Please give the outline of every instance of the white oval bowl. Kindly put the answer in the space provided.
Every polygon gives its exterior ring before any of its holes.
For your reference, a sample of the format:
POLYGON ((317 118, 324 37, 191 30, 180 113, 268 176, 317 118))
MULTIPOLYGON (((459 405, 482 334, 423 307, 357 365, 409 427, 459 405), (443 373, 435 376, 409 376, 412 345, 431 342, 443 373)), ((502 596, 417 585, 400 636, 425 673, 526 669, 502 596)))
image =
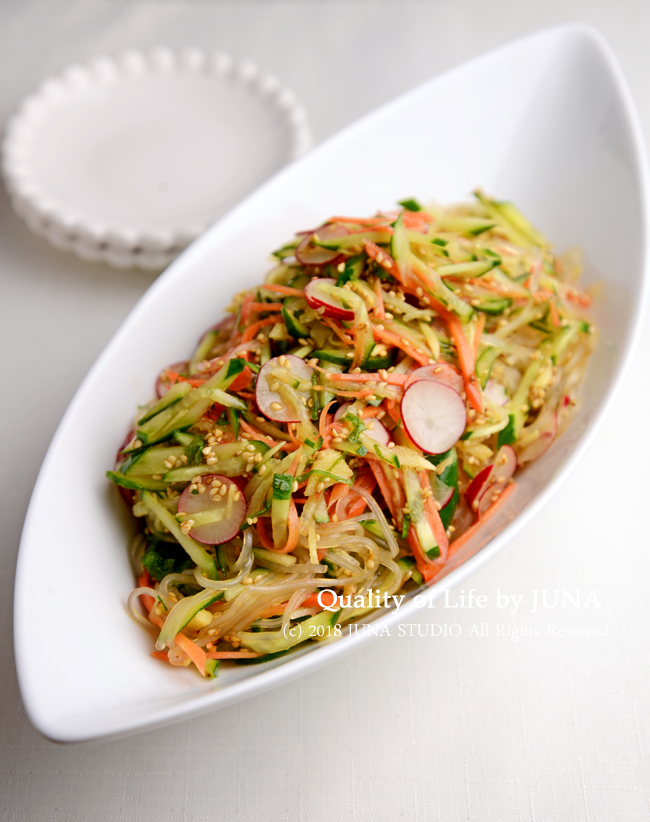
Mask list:
MULTIPOLYGON (((271 663, 223 670, 215 682, 203 680, 190 670, 171 669, 150 658, 151 638, 128 617, 124 603, 134 584, 125 549, 133 525, 119 497, 104 477, 137 405, 149 399, 159 367, 191 352, 199 333, 214 322, 234 291, 260 282, 268 266, 267 254, 300 228, 310 227, 334 213, 368 214, 409 195, 453 203, 479 185, 499 197, 511 199, 559 246, 580 245, 587 254, 585 282, 604 281, 606 297, 596 303, 596 319, 603 333, 584 386, 584 406, 572 425, 544 456, 520 473, 517 491, 474 544, 467 546, 426 594, 433 598, 466 579, 505 546, 542 509, 581 457, 613 398, 639 328, 646 295, 647 174, 643 140, 627 87, 615 59, 601 37, 588 27, 569 25, 536 34, 480 57, 412 91, 351 126, 265 184, 188 249, 147 292, 100 357, 73 400, 51 444, 33 494, 21 541, 15 595, 15 646, 21 693, 30 718, 42 733, 59 742, 114 737, 222 707, 292 679, 354 649, 369 638, 365 631, 347 641, 299 649, 271 663), (49 630, 43 643, 43 614, 49 630)), ((378 624, 392 625, 413 615, 417 605, 412 597, 399 611, 380 614, 378 624)))

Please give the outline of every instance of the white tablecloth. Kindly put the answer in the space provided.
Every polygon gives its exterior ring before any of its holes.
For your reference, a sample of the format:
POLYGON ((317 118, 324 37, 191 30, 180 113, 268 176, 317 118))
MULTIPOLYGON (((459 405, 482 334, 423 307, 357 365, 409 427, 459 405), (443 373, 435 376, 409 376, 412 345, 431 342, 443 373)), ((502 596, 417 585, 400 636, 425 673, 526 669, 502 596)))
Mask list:
MULTIPOLYGON (((15 678, 11 640, 13 571, 23 517, 42 457, 64 409, 89 366, 153 278, 140 272, 110 270, 50 249, 12 214, 5 194, 0 192, 0 359, 2 363, 1 592, 4 662, 0 675, 0 819, 15 822, 114 822, 205 822, 216 819, 393 822, 397 820, 503 822, 650 819, 650 661, 648 589, 650 547, 646 523, 650 446, 645 427, 650 394, 646 357, 650 342, 647 330, 610 417, 579 468, 536 522, 464 587, 487 597, 487 608, 442 608, 422 613, 413 631, 427 632, 431 624, 456 625, 457 637, 392 636, 284 688, 206 717, 117 742, 91 746, 59 747, 41 738, 24 715, 15 678), (552 609, 554 590, 566 591, 581 603, 552 609), (504 595, 521 597, 518 609, 502 607, 504 595), (584 628, 583 636, 559 636, 567 628, 584 628), (621 447, 633 434, 633 449, 621 447)), ((475 54, 540 27, 570 20, 592 22, 610 39, 627 75, 646 127, 650 121, 650 5, 640 0, 451 0, 447 2, 296 0, 292 2, 136 2, 24 0, 0 5, 0 118, 4 119, 41 78, 68 63, 125 47, 164 43, 222 49, 267 67, 293 88, 305 106, 318 140, 398 93, 475 54)), ((41 643, 61 640, 48 634, 45 610, 42 635, 33 637, 35 654, 41 643)))

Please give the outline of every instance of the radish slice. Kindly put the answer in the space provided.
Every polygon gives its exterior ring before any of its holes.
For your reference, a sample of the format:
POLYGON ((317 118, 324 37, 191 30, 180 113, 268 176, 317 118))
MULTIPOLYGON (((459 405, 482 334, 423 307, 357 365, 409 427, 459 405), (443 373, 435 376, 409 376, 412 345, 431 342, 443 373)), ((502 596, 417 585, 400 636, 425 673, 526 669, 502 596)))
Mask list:
POLYGON ((163 370, 158 377, 155 388, 158 399, 161 399, 167 392, 171 386, 171 382, 166 375, 167 372, 173 372, 186 375, 189 367, 189 361, 183 361, 172 364, 163 370))
POLYGON ((178 521, 182 523, 191 520, 194 526, 188 533, 190 537, 201 543, 211 545, 224 543, 236 535, 245 517, 247 506, 246 498, 235 482, 225 476, 208 474, 201 477, 201 483, 206 489, 199 493, 192 493, 189 485, 181 494, 178 501, 178 521), (220 493, 224 487, 226 492, 220 493))
MULTIPOLYGON (((366 421, 366 428, 363 433, 370 439, 375 441, 382 446, 387 446, 392 439, 388 430, 378 419, 372 419, 373 427, 367 427, 371 420, 366 421)), ((342 417, 348 412, 352 404, 350 403, 345 403, 338 408, 334 415, 334 421, 338 421, 342 417)))
POLYGON ((424 366, 416 369, 410 373, 404 388, 408 388, 414 383, 421 380, 435 380, 448 386, 460 394, 464 389, 464 382, 460 373, 452 366, 446 363, 439 363, 434 365, 424 366))
POLYGON ((557 412, 553 412, 541 431, 539 437, 531 443, 520 450, 518 460, 520 464, 534 460, 540 457, 550 446, 554 440, 557 434, 558 422, 558 417, 557 412))
POLYGON ((465 492, 465 497, 470 508, 475 512, 477 511, 480 498, 487 488, 491 474, 493 469, 493 465, 488 465, 476 475, 465 492))
POLYGON ((446 452, 458 441, 465 429, 467 420, 465 404, 457 391, 436 380, 419 380, 411 385, 404 393, 401 403, 401 414, 407 433, 416 445, 427 453, 437 454, 446 452))
POLYGON ((311 241, 316 237, 322 240, 334 239, 349 234, 350 230, 344 226, 339 224, 329 224, 319 228, 305 236, 296 249, 295 254, 296 259, 301 263, 305 265, 321 265, 332 262, 342 254, 339 250, 330 249, 316 245, 311 241))
POLYGON ((502 407, 506 405, 509 399, 506 391, 503 385, 494 381, 489 379, 486 385, 483 394, 489 399, 502 407))
POLYGON ((368 420, 367 426, 368 426, 368 423, 374 423, 372 428, 366 427, 366 429, 363 433, 370 439, 375 441, 382 446, 387 446, 391 440, 390 434, 382 422, 376 419, 368 420))
POLYGON ((268 419, 278 422, 298 422, 300 418, 296 409, 292 409, 286 406, 285 402, 280 394, 271 390, 270 383, 276 383, 271 372, 279 368, 286 370, 299 380, 311 382, 313 370, 304 360, 293 355, 282 355, 282 356, 270 359, 258 373, 256 387, 256 401, 260 410, 268 419))
POLYGON ((477 512, 479 519, 498 498, 498 494, 505 488, 507 483, 513 475, 517 467, 517 458, 514 449, 509 445, 504 445, 498 451, 486 486, 483 491, 478 500, 478 505, 477 512))
POLYGON ((305 286, 305 297, 310 307, 316 309, 323 308, 325 316, 338 319, 350 321, 354 319, 354 310, 344 308, 336 297, 325 292, 323 288, 324 285, 336 286, 336 280, 332 278, 314 278, 305 286))
MULTIPOLYGON (((455 491, 455 487, 451 486, 445 486, 447 489, 445 493, 436 498, 436 503, 440 506, 439 510, 442 510, 451 500, 453 496, 455 491)), ((438 486, 439 489, 443 487, 443 483, 439 483, 438 486)))

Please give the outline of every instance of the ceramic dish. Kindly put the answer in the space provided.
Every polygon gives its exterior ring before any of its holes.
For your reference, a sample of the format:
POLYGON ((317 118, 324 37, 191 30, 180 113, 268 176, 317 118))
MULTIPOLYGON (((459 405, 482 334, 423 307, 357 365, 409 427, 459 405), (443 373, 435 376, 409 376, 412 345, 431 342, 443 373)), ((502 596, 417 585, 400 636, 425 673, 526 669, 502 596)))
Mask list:
POLYGON ((145 51, 127 50, 114 58, 100 57, 85 65, 73 65, 42 83, 40 89, 25 100, 8 125, 3 148, 3 173, 13 206, 33 230, 57 246, 90 261, 102 261, 114 266, 160 270, 212 223, 284 165, 302 154, 312 143, 306 116, 291 92, 274 77, 246 61, 237 61, 224 53, 206 53, 194 47, 177 52, 161 45, 145 51))
MULTIPOLYGON (((33 723, 48 737, 61 741, 113 737, 223 707, 289 680, 355 649, 368 638, 365 631, 348 641, 308 647, 266 664, 223 670, 216 681, 206 681, 188 669, 170 669, 150 657, 151 639, 127 615, 125 601, 134 584, 125 549, 133 524, 116 491, 104 478, 136 404, 150 398, 158 369, 193 349, 197 329, 215 322, 234 289, 257 284, 267 268, 267 254, 295 230, 316 224, 334 212, 367 214, 407 196, 434 197, 443 203, 461 200, 477 185, 515 202, 560 248, 577 244, 587 252, 585 283, 604 281, 606 296, 595 309, 602 336, 584 384, 584 406, 570 428, 544 456, 520 473, 518 490, 483 534, 427 593, 434 598, 467 578, 505 546, 536 515, 562 483, 585 450, 616 391, 643 313, 646 287, 647 175, 642 136, 627 87, 607 45, 593 30, 573 25, 541 32, 472 61, 420 87, 351 126, 263 186, 186 251, 151 288, 102 354, 68 409, 42 467, 23 532, 16 583, 15 646, 22 697, 33 723), (79 620, 79 589, 89 581, 95 620, 79 620), (76 647, 101 647, 101 654, 77 656, 64 637, 72 636, 76 647), (33 637, 42 637, 44 611, 48 622, 47 639, 34 654, 33 637), (61 504, 60 488, 75 507, 61 504)), ((388 626, 416 616, 414 599, 377 618, 388 626)))

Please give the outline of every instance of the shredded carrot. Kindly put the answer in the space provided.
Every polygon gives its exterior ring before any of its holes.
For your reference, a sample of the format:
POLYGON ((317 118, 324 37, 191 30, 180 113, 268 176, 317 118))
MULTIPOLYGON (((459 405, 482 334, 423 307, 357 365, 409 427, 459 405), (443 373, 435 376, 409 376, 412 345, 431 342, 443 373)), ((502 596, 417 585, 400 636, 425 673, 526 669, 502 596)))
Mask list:
POLYGON ((255 302, 251 302, 248 306, 251 312, 261 312, 265 311, 274 312, 281 312, 283 305, 282 303, 271 303, 255 302))
POLYGON ((286 554, 292 552, 296 547, 298 542, 300 529, 300 521, 294 501, 291 498, 290 502, 288 520, 288 534, 287 541, 284 547, 280 549, 273 547, 269 548, 277 553, 286 554))
POLYGON ((302 457, 301 451, 297 451, 289 467, 288 472, 291 476, 295 477, 296 471, 302 457))
MULTIPOLYGON (((440 557, 437 562, 444 562, 447 555, 449 544, 449 539, 447 535, 438 510, 432 497, 429 497, 424 504, 424 508, 427 518, 429 524, 440 549, 440 557)), ((418 472, 418 477, 422 490, 431 490, 430 481, 427 472, 418 472)))
POLYGON ((364 245, 367 252, 370 257, 389 273, 397 279, 402 281, 399 269, 395 261, 392 256, 382 249, 376 244, 369 240, 365 240, 364 245))
POLYGON ((374 284, 374 290, 377 300, 377 304, 373 310, 374 316, 380 319, 385 319, 385 309, 383 297, 383 291, 381 285, 381 280, 377 277, 374 284))
POLYGON ((351 223, 363 226, 377 226, 378 224, 385 223, 388 225, 390 218, 385 216, 381 216, 366 218, 361 218, 342 216, 334 216, 327 222, 334 223, 351 223))
POLYGON ((369 466, 376 480, 380 490, 392 517, 397 520, 397 508, 398 504, 394 499, 387 481, 379 461, 372 456, 370 451, 367 456, 369 466))
POLYGON ((206 382, 206 379, 198 378, 189 378, 176 372, 170 371, 164 371, 165 374, 171 383, 181 382, 185 382, 189 383, 192 387, 196 388, 202 385, 206 382))
POLYGON ((568 300, 575 303, 580 306, 586 308, 590 307, 592 301, 592 297, 588 294, 579 292, 575 293, 569 288, 566 295, 568 300))
POLYGON ((423 232, 427 231, 432 220, 432 216, 427 212, 422 211, 418 212, 410 212, 406 210, 402 212, 402 218, 405 228, 413 230, 422 230, 423 232))
POLYGON ((260 288, 290 296, 304 296, 304 290, 286 286, 275 284, 265 284, 260 288))
MULTIPOLYGON (((138 587, 153 587, 154 581, 147 569, 144 569, 138 580, 138 587)), ((155 599, 149 595, 142 594, 140 598, 147 611, 149 613, 155 603, 155 599)))
POLYGON ((485 326, 486 322, 486 315, 483 313, 479 313, 476 325, 474 332, 474 341, 473 345, 474 357, 474 361, 476 361, 481 340, 481 336, 485 326))
POLYGON ((395 401, 387 399, 382 404, 394 423, 401 423, 401 415, 399 410, 395 401))
POLYGON ((169 661, 168 651, 154 651, 149 655, 152 657, 159 660, 169 661))
POLYGON ((328 389, 333 393, 348 398, 356 398, 360 399, 374 395, 374 391, 370 389, 366 390, 357 391, 353 391, 345 389, 339 389, 333 386, 328 389))
MULTIPOLYGON (((376 485, 377 481, 371 470, 365 471, 362 470, 358 472, 354 485, 349 489, 351 494, 354 494, 356 488, 361 488, 369 493, 373 492, 376 485)), ((352 518, 361 515, 366 509, 368 505, 366 501, 361 495, 357 494, 357 499, 348 500, 346 504, 346 518, 352 518)))
POLYGON ((318 602, 319 592, 316 592, 310 595, 302 601, 301 607, 308 608, 317 608, 322 610, 324 606, 331 607, 340 599, 331 591, 327 589, 319 593, 322 604, 318 602))
POLYGON ((337 401, 333 400, 322 409, 319 419, 319 434, 323 439, 323 447, 325 448, 329 447, 330 439, 328 429, 330 423, 328 419, 328 414, 330 407, 337 401))
POLYGON ((450 333, 456 346, 459 363, 464 380, 466 393, 472 406, 478 413, 482 413, 483 407, 481 392, 477 384, 477 379, 474 372, 475 362, 474 352, 465 335, 460 320, 454 315, 449 312, 446 318, 450 333))
POLYGON ((263 547, 268 550, 275 550, 272 540, 268 536, 266 531, 265 522, 266 518, 262 516, 259 516, 256 525, 256 529, 258 537, 263 547))
POLYGON ((332 488, 331 493, 329 498, 328 507, 331 507, 335 504, 341 499, 345 498, 349 492, 350 488, 347 484, 343 483, 336 483, 332 488))
POLYGON ((243 333, 240 342, 243 343, 253 340, 262 327, 271 324, 275 324, 283 321, 281 316, 276 315, 265 318, 254 323, 247 327, 243 333))
POLYGON ((289 601, 285 601, 285 602, 275 605, 268 608, 260 613, 260 618, 269 618, 275 616, 282 615, 285 611, 289 601))
POLYGON ((190 639, 180 632, 175 637, 174 641, 178 647, 185 652, 190 659, 196 666, 200 673, 205 677, 205 670, 206 654, 204 650, 198 646, 190 639))
POLYGON ((249 320, 251 312, 251 306, 255 296, 250 292, 245 295, 240 307, 239 318, 239 325, 245 327, 249 320))
POLYGON ((477 532, 481 530, 485 524, 498 510, 512 494, 517 486, 516 482, 510 482, 499 496, 479 519, 459 537, 450 544, 447 559, 460 550, 477 532))
POLYGON ((367 406, 360 410, 359 417, 362 419, 377 417, 382 415, 382 409, 379 407, 367 406))
POLYGON ((280 443, 279 442, 250 425, 247 421, 240 417, 240 425, 243 430, 248 433, 257 440, 264 441, 272 447, 280 443))
POLYGON ((233 651, 231 652, 224 651, 220 652, 211 652, 205 655, 207 659, 252 659, 261 656, 259 653, 251 651, 233 651))
POLYGON ((413 525, 411 523, 407 536, 407 541, 410 547, 418 569, 426 581, 434 577, 440 566, 436 566, 432 559, 428 558, 422 548, 413 525))
POLYGON ((339 338, 343 342, 347 345, 350 345, 354 342, 352 338, 346 334, 336 321, 333 320, 324 316, 320 317, 320 321, 334 331, 339 338))
POLYGON ((356 374, 350 373, 326 373, 326 377, 333 382, 341 381, 364 382, 386 382, 387 384, 402 385, 407 381, 409 375, 403 374, 396 374, 387 372, 383 373, 377 372, 369 372, 356 374))
POLYGON ((429 364, 430 355, 417 349, 398 335, 386 329, 381 330, 373 325, 373 334, 375 338, 389 343, 393 346, 398 348, 414 359, 422 365, 429 364))

